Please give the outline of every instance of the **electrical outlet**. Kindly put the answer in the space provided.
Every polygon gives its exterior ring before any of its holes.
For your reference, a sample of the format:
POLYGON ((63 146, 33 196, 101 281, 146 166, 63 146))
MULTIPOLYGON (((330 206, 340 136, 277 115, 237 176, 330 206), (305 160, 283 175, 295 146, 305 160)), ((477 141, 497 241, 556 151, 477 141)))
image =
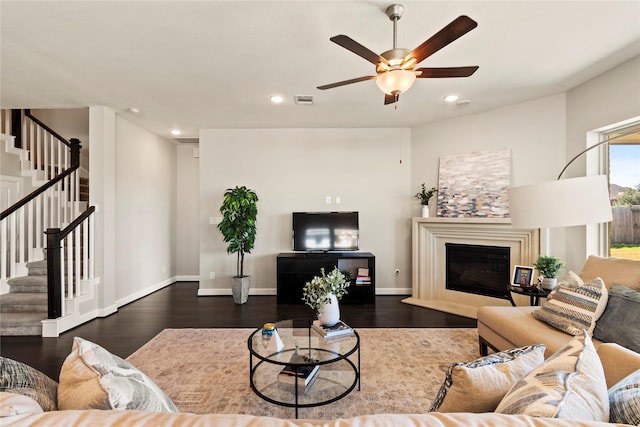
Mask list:
POLYGON ((211 280, 215 279, 215 272, 210 272, 210 278, 211 280))
POLYGON ((336 204, 340 204, 341 203, 341 199, 340 196, 336 196, 335 198, 335 202, 336 204))
POLYGON ((332 203, 332 199, 331 196, 326 196, 325 198, 325 202, 326 204, 330 204, 332 203))
POLYGON ((400 271, 399 269, 395 269, 394 274, 396 275, 394 276, 398 276, 400 275, 400 271))

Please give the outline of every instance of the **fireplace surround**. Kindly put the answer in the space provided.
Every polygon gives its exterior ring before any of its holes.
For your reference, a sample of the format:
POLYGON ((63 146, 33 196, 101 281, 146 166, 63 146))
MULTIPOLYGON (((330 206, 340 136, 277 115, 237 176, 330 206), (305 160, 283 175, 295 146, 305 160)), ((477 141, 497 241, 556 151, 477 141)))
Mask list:
MULTIPOLYGON (((412 218, 412 297, 402 300, 404 302, 476 319, 477 308, 484 305, 511 305, 509 300, 446 289, 446 243, 510 248, 509 272, 513 270, 514 265, 532 265, 540 253, 540 240, 539 229, 513 229, 508 218, 412 218)), ((528 298, 514 294, 514 299, 518 305, 528 305, 528 298)))

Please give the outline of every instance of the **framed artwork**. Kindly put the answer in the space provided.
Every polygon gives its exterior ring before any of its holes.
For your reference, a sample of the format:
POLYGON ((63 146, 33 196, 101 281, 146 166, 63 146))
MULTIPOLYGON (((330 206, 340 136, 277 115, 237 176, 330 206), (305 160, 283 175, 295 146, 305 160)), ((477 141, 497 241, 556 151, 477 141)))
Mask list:
POLYGON ((512 281, 512 285, 517 286, 528 287, 532 286, 532 282, 534 270, 534 267, 527 266, 523 266, 515 265, 514 268, 512 281))
POLYGON ((511 171, 511 150, 500 150, 498 151, 487 151, 465 154, 442 156, 439 163, 439 177, 437 198, 438 204, 438 217, 466 217, 505 218, 509 217, 509 208, 507 192, 510 185, 511 171))

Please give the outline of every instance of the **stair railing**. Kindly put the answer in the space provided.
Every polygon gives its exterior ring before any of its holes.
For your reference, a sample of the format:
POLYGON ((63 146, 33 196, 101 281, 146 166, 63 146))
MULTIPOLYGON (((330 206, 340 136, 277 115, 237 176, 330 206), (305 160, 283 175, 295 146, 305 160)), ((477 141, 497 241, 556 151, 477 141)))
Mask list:
POLYGON ((29 110, 25 110, 22 126, 22 147, 29 152, 29 171, 35 180, 50 179, 41 186, 0 213, 0 280, 5 280, 18 272, 19 266, 36 259, 42 259, 42 255, 35 252, 44 249, 46 243, 44 232, 47 228, 63 227, 79 215, 79 190, 80 140, 74 139, 66 140, 32 115, 29 110))
POLYGON ((65 316, 66 312, 64 300, 73 298, 82 295, 81 280, 88 280, 94 278, 95 266, 95 257, 93 256, 95 248, 95 228, 93 214, 96 208, 91 206, 70 224, 62 230, 58 228, 50 228, 45 231, 47 238, 47 244, 46 251, 47 255, 48 289, 48 319, 54 319, 65 316))

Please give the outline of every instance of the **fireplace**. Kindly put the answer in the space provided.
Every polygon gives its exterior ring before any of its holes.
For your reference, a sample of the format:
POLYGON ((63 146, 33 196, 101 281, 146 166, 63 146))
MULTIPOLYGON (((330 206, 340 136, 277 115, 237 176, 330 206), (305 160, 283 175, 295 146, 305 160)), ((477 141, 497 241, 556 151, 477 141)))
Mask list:
MULTIPOLYGON (((499 305, 510 306, 512 302, 501 296, 464 292, 448 289, 446 285, 446 244, 455 244, 473 246, 503 247, 509 249, 509 262, 499 269, 504 275, 499 275, 500 286, 506 288, 510 281, 510 273, 516 265, 531 265, 539 255, 540 241, 540 234, 538 229, 513 229, 508 218, 443 218, 439 217, 421 218, 412 218, 412 295, 403 302, 473 318, 477 316, 477 308, 486 305, 499 305)), ((515 294, 513 298, 518 305, 528 304, 528 298, 515 294)), ((477 273, 476 277, 483 275, 488 276, 488 273, 477 273)))
POLYGON ((510 280, 510 247, 445 243, 445 261, 446 265, 445 276, 445 287, 449 290, 464 292, 498 298, 509 298, 509 293, 507 288, 510 280))

